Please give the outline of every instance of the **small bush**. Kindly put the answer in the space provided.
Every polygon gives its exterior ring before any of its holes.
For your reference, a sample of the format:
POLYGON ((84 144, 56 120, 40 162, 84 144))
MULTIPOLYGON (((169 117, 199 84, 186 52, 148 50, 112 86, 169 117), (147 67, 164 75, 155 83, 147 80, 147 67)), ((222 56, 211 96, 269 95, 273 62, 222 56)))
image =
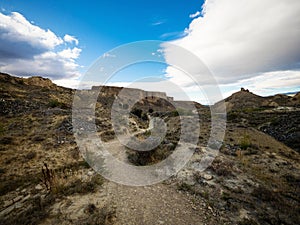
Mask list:
POLYGON ((227 115, 227 120, 230 121, 238 121, 240 119, 240 115, 238 113, 234 112, 229 112, 227 115))
POLYGON ((215 159, 211 165, 207 168, 209 169, 219 176, 223 176, 225 177, 232 176, 233 167, 233 163, 231 162, 222 161, 218 159, 215 159))
POLYGON ((142 115, 143 111, 141 109, 135 108, 130 112, 140 118, 142 117, 142 115))
POLYGON ((24 159, 30 160, 36 157, 37 154, 35 154, 37 153, 32 151, 28 153, 24 156, 26 158, 24 159))
POLYGON ((85 207, 85 211, 88 215, 88 217, 83 219, 78 220, 73 222, 74 225, 99 225, 114 224, 114 220, 116 212, 112 207, 104 206, 104 207, 100 209, 98 208, 93 204, 89 204, 85 207))
POLYGON ((247 150, 247 148, 251 147, 251 142, 249 136, 249 135, 244 134, 240 141, 240 148, 243 150, 247 150))
POLYGON ((41 135, 35 135, 32 139, 32 141, 37 142, 41 142, 45 140, 45 137, 41 135))
POLYGON ((4 137, 0 139, 0 144, 5 145, 12 144, 13 142, 13 138, 11 137, 4 137))
POLYGON ((62 106, 62 103, 55 99, 53 99, 49 101, 48 106, 48 107, 53 108, 62 106))
POLYGON ((79 179, 73 179, 76 177, 70 178, 63 170, 62 174, 56 173, 58 172, 51 169, 50 170, 46 163, 44 163, 44 165, 42 169, 43 178, 42 180, 48 191, 49 191, 54 194, 73 195, 71 194, 78 193, 82 194, 92 192, 97 188, 95 187, 100 186, 103 184, 104 180, 100 175, 96 175, 92 177, 90 181, 84 182, 79 179))
POLYGON ((183 182, 179 184, 178 183, 177 189, 182 191, 193 192, 193 187, 190 185, 184 182, 183 182))

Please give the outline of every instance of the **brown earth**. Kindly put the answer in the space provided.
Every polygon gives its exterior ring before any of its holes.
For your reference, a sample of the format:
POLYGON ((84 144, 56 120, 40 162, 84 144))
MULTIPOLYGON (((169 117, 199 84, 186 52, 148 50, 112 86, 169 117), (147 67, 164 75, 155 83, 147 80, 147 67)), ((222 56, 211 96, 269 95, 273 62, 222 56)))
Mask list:
MULTIPOLYGON (((201 115, 199 122, 201 127, 198 145, 193 156, 187 165, 177 174, 160 184, 142 187, 130 187, 116 184, 95 173, 83 159, 74 138, 71 115, 71 108, 74 90, 56 86, 50 80, 38 77, 27 79, 13 77, 6 74, 0 74, 0 144, 0 224, 180 224, 297 224, 299 220, 300 182, 299 154, 295 145, 286 146, 279 137, 298 132, 299 109, 295 103, 299 94, 292 98, 293 110, 277 111, 285 96, 275 96, 272 101, 279 105, 262 109, 262 104, 267 100, 244 90, 231 99, 235 107, 240 106, 244 110, 233 110, 229 112, 225 138, 218 156, 206 170, 201 171, 199 163, 203 156, 210 153, 206 146, 210 131, 210 119, 209 108, 196 104, 201 115), (243 98, 250 102, 251 110, 243 103, 239 103, 243 98)), ((167 103, 166 99, 144 99, 135 106, 142 111, 132 111, 129 130, 147 136, 148 116, 159 117, 165 120, 168 125, 167 135, 159 147, 159 151, 154 151, 143 160, 143 156, 131 158, 128 149, 118 146, 110 119, 110 108, 115 97, 104 93, 98 100, 96 108, 96 123, 99 136, 108 144, 115 146, 112 152, 127 162, 135 164, 137 159, 142 159, 145 164, 157 163, 165 155, 171 154, 177 144, 180 137, 179 117, 173 107, 167 103)), ((192 116, 191 112, 183 112, 188 117, 192 116)))

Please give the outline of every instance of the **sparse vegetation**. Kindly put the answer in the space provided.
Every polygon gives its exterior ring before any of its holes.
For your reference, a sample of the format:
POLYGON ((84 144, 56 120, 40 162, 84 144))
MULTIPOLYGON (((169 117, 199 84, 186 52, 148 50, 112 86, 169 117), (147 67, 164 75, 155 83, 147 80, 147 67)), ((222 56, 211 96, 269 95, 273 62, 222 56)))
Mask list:
POLYGON ((0 144, 3 145, 8 145, 13 143, 13 138, 9 136, 4 137, 0 138, 0 144))
POLYGON ((7 177, 4 176, 0 178, 0 196, 6 195, 8 193, 17 189, 18 188, 25 188, 26 186, 38 184, 39 182, 39 180, 37 174, 23 174, 25 175, 19 176, 12 175, 7 177))
POLYGON ((184 182, 182 182, 177 185, 178 190, 184 191, 193 192, 193 187, 190 185, 184 182))
POLYGON ((61 107, 62 105, 62 103, 55 99, 51 99, 48 104, 49 107, 53 108, 57 107, 61 107))
POLYGON ((233 174, 233 163, 229 161, 223 161, 217 158, 213 161, 213 163, 207 168, 211 170, 219 176, 226 176, 224 177, 232 176, 233 174))
POLYGON ((99 175, 95 175, 88 181, 83 182, 81 179, 77 178, 71 174, 66 173, 66 167, 62 170, 57 170, 49 169, 48 165, 45 162, 44 165, 42 169, 42 181, 45 186, 47 190, 54 194, 71 195, 77 193, 82 194, 92 192, 98 187, 102 185, 104 181, 104 179, 99 175))
POLYGON ((30 160, 34 159, 36 156, 37 155, 36 152, 32 151, 28 152, 25 156, 25 159, 30 160))
POLYGON ((142 116, 143 110, 141 109, 135 108, 130 112, 140 118, 142 118, 142 116))
POLYGON ((250 146, 251 148, 251 142, 249 136, 250 135, 244 134, 241 139, 240 142, 240 148, 243 150, 247 150, 250 146))
MULTIPOLYGON (((41 87, 19 82, 13 82, 0 76, 0 85, 4 101, 1 102, 0 144, 1 157, 0 180, 0 200, 1 212, 13 210, 0 219, 3 224, 39 224, 45 221, 50 223, 67 224, 113 224, 116 212, 121 212, 119 216, 126 211, 126 216, 140 214, 134 209, 142 210, 150 205, 158 206, 162 202, 167 202, 160 211, 169 213, 166 218, 172 220, 173 212, 184 209, 187 214, 181 214, 189 222, 189 217, 198 216, 203 224, 237 224, 244 225, 267 224, 279 224, 294 225, 299 221, 299 154, 296 150, 298 141, 299 109, 289 112, 286 108, 282 111, 276 111, 277 108, 251 107, 265 98, 256 97, 253 102, 251 92, 243 93, 247 99, 240 104, 234 98, 231 102, 236 103, 229 112, 225 139, 220 152, 211 165, 202 173, 201 160, 212 156, 206 147, 210 143, 209 147, 218 147, 219 143, 210 142, 211 122, 209 107, 198 105, 201 126, 198 145, 193 156, 183 169, 164 183, 145 188, 119 186, 105 180, 94 172, 88 163, 84 160, 74 138, 70 108, 73 90, 50 86, 41 87), (118 194, 123 191, 124 196, 120 199, 118 194), (47 163, 42 170, 42 161, 47 163), (151 195, 145 195, 145 201, 141 200, 145 193, 151 195), (294 148, 288 148, 284 143, 294 148), (127 209, 122 208, 126 204, 127 209), (265 134, 271 135, 274 139, 265 134)), ((163 99, 150 98, 137 103, 130 115, 130 128, 119 126, 118 129, 126 134, 134 132, 139 140, 146 140, 150 135, 148 116, 161 118, 166 122, 167 134, 157 148, 147 152, 141 152, 128 149, 126 163, 142 166, 154 165, 169 157, 179 144, 181 129, 192 129, 193 125, 190 121, 187 126, 181 127, 179 113, 163 99)), ((110 118, 110 108, 119 90, 118 88, 106 88, 100 96, 96 105, 95 119, 98 133, 104 141, 109 142, 116 138, 110 118)), ((193 113, 183 107, 178 112, 189 119, 193 113)), ((94 154, 83 154, 94 168, 94 154)), ((119 107, 127 108, 129 104, 125 103, 119 107)), ((79 129, 86 130, 84 125, 79 129)), ((192 135, 186 137, 187 142, 192 135)))
POLYGON ((186 116, 191 116, 195 114, 190 110, 188 109, 178 108, 177 111, 179 115, 186 116))

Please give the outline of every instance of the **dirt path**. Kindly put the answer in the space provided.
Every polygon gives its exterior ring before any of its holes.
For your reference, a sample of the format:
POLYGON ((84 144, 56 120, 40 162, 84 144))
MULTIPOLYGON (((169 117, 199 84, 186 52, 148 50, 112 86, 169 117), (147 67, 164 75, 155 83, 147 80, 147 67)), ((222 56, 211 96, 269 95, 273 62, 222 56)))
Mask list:
POLYGON ((158 225, 162 224, 167 225, 219 225, 218 217, 208 205, 200 198, 196 198, 184 192, 180 192, 175 188, 169 185, 163 184, 159 184, 151 186, 139 187, 132 187, 120 185, 112 182, 105 182, 104 186, 100 187, 95 193, 90 193, 83 195, 76 194, 65 198, 52 206, 50 216, 40 224, 47 225, 57 224, 66 225, 80 224, 78 221, 84 222, 89 214, 86 211, 87 206, 93 204, 98 209, 107 207, 115 211, 111 222, 107 224, 120 225, 158 225))
MULTIPOLYGON (((115 224, 120 225, 157 225, 161 224, 174 225, 191 225, 214 224, 218 224, 218 218, 204 200, 199 197, 190 196, 187 192, 181 192, 174 186, 160 183, 155 185, 149 186, 137 187, 120 185, 110 181, 105 183, 98 193, 94 193, 95 200, 98 198, 107 205, 112 205, 116 210, 115 224)), ((125 147, 121 145, 117 139, 115 139, 105 143, 105 148, 116 158, 123 162, 128 163, 125 147)))
POLYGON ((173 187, 163 184, 141 187, 132 187, 120 185, 110 182, 104 187, 108 194, 110 201, 114 202, 116 209, 116 225, 154 225, 158 224, 179 225, 190 225, 213 224, 218 224, 217 219, 211 209, 207 206, 205 202, 200 199, 196 199, 192 196, 188 195, 185 193, 181 193, 173 187))

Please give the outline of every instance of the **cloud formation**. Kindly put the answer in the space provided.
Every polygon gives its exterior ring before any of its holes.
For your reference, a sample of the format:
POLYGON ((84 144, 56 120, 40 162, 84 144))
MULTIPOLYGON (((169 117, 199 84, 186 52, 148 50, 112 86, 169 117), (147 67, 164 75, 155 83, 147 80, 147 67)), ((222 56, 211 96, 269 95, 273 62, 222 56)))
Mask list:
POLYGON ((188 16, 191 18, 195 18, 201 15, 200 11, 195 12, 197 13, 191 14, 188 16))
POLYGON ((73 43, 74 42, 77 46, 79 43, 78 39, 77 39, 73 36, 66 34, 64 37, 64 41, 66 42, 73 43))
POLYGON ((80 56, 81 49, 70 45, 74 43, 78 46, 78 40, 72 36, 66 34, 63 39, 48 29, 46 30, 39 27, 29 22, 24 16, 17 12, 12 12, 11 14, 7 15, 0 13, 0 71, 22 76, 40 75, 55 79, 70 77, 75 77, 79 76, 78 67, 80 66, 76 63, 76 59, 80 56), (57 48, 62 46, 65 43, 65 49, 58 51, 57 48))
MULTIPOLYGON (((214 74, 219 84, 224 85, 234 84, 238 82, 242 84, 248 80, 263 76, 265 80, 264 84, 272 84, 274 77, 286 73, 283 71, 295 71, 292 77, 294 84, 300 86, 300 79, 294 79, 296 76, 300 77, 300 1, 296 0, 279 1, 267 0, 206 0, 199 17, 195 18, 191 23, 186 31, 186 36, 171 43, 185 48, 200 58, 214 74)), ((168 77, 179 83, 183 81, 183 86, 190 86, 194 83, 187 83, 182 74, 169 67, 166 71, 168 77)), ((165 55, 167 63, 172 64, 174 59, 168 46, 165 46, 165 55)), ((289 85, 291 82, 283 82, 282 85, 289 85)), ((262 88, 267 87, 263 85, 256 86, 262 88)), ((201 77, 205 81, 205 75, 201 77)), ((282 75, 282 79, 286 78, 282 75)))

